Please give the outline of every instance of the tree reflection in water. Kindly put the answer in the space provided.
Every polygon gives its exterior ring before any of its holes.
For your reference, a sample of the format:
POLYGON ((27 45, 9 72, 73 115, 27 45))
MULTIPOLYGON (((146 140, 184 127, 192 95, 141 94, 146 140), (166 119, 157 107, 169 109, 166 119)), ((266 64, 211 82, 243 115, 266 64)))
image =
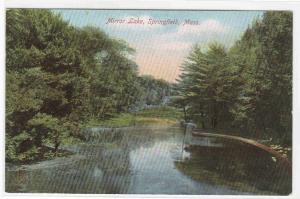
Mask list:
MULTIPOLYGON (((269 194, 275 194, 286 195, 291 193, 292 182, 288 169, 277 163, 275 158, 266 152, 248 145, 231 141, 212 138, 213 142, 211 146, 203 144, 191 145, 184 150, 189 153, 189 157, 185 157, 183 161, 175 161, 176 168, 186 175, 197 181, 205 181, 215 185, 220 185, 229 187, 236 190, 269 194)), ((199 138, 198 142, 201 143, 201 139, 199 138)))
POLYGON ((111 132, 102 133, 96 129, 88 137, 87 142, 68 147, 75 153, 71 156, 42 162, 38 164, 28 165, 6 165, 6 192, 73 193, 129 194, 207 194, 228 194, 232 195, 251 194, 289 194, 291 190, 291 177, 286 173, 287 169, 280 167, 269 154, 234 142, 228 142, 212 138, 201 138, 190 137, 189 141, 190 147, 185 149, 186 157, 182 159, 182 141, 184 136, 183 129, 177 128, 145 128, 141 127, 115 130, 111 132))

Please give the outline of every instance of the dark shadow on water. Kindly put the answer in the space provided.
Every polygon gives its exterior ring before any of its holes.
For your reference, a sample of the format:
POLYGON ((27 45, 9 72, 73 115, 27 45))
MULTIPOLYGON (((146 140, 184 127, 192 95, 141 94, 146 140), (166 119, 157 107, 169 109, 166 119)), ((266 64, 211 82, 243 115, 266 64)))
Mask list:
POLYGON ((271 195, 284 195, 291 192, 291 177, 286 173, 284 168, 279 168, 270 155, 233 143, 220 141, 213 139, 187 138, 199 143, 190 146, 184 150, 184 158, 182 158, 182 141, 184 136, 183 129, 177 128, 147 128, 140 127, 115 130, 111 132, 101 132, 94 129, 85 143, 67 147, 76 155, 64 157, 29 165, 6 165, 6 177, 5 186, 7 192, 42 193, 89 193, 112 194, 216 194, 245 195, 254 194, 271 195))
MULTIPOLYGON (((292 178, 287 168, 277 162, 276 158, 272 156, 268 153, 259 149, 254 148, 245 144, 239 143, 232 141, 213 139, 210 142, 212 146, 208 145, 190 145, 184 150, 190 155, 182 161, 176 161, 176 168, 186 175, 197 181, 204 181, 216 185, 221 185, 242 191, 251 192, 255 192, 259 194, 276 195, 287 195, 291 193, 292 182, 292 178)), ((201 140, 205 138, 197 138, 201 140)))

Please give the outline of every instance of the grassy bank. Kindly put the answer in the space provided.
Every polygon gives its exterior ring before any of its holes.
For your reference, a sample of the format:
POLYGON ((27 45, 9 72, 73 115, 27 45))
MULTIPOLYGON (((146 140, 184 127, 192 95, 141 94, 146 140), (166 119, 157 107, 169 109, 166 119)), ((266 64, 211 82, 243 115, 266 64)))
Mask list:
POLYGON ((143 125, 174 125, 178 123, 178 122, 182 117, 182 112, 181 112, 177 109, 172 107, 164 106, 165 107, 154 108, 142 110, 138 112, 134 113, 123 113, 106 120, 101 120, 93 119, 89 121, 86 125, 86 127, 96 127, 94 126, 101 127, 99 126, 106 127, 122 127, 126 126, 143 125))

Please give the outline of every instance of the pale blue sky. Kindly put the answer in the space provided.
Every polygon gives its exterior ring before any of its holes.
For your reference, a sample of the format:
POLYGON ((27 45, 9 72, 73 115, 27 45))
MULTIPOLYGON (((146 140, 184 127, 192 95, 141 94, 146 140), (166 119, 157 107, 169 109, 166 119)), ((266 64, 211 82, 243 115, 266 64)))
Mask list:
POLYGON ((136 49, 136 53, 133 59, 138 63, 140 74, 148 74, 171 81, 178 77, 180 70, 179 68, 190 50, 192 45, 197 43, 205 48, 208 43, 215 41, 223 43, 226 47, 230 47, 235 41, 239 39, 248 26, 256 19, 262 16, 263 11, 179 11, 157 10, 82 10, 60 9, 53 11, 60 13, 64 19, 68 21, 74 26, 81 27, 88 25, 92 25, 100 28, 112 37, 122 39, 128 42, 130 46, 136 49), (105 24, 109 18, 122 19, 130 19, 131 17, 135 18, 139 17, 147 22, 149 18, 154 19, 177 19, 180 25, 139 25, 117 24, 105 24), (200 22, 198 25, 183 25, 186 19, 200 22))

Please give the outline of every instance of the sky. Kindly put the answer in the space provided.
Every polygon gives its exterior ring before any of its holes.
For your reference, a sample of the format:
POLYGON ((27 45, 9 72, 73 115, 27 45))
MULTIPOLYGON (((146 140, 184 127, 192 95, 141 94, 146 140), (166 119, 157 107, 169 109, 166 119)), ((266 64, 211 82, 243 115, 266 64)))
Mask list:
POLYGON ((262 16, 263 11, 185 11, 163 10, 81 10, 61 9, 53 11, 61 14, 61 16, 71 24, 78 27, 91 26, 97 26, 111 37, 124 40, 137 51, 132 58, 139 65, 139 74, 144 75, 151 75, 157 78, 165 79, 170 82, 174 82, 180 73, 180 67, 188 55, 193 45, 199 44, 204 50, 210 42, 218 42, 223 43, 227 49, 235 43, 242 35, 245 30, 250 26, 254 20, 262 16), (164 25, 160 24, 149 24, 149 19, 158 21, 167 20, 177 23, 164 25), (130 23, 132 19, 145 22, 142 24, 138 24, 130 23), (115 23, 108 23, 112 18, 115 23))

